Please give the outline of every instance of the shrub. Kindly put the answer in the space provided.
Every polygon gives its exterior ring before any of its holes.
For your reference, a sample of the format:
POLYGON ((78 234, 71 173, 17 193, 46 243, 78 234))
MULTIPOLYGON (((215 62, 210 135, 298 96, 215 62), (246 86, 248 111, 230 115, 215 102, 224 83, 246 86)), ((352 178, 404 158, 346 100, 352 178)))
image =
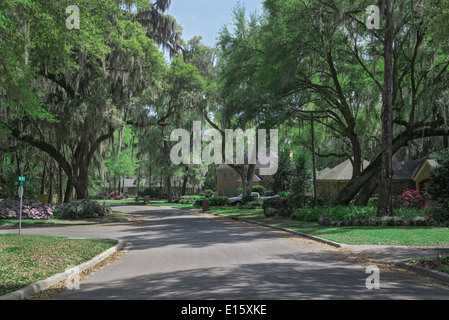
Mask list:
POLYGON ((180 204, 189 204, 197 206, 201 206, 202 205, 202 201, 206 198, 203 196, 191 195, 193 196, 182 196, 179 201, 180 204))
POLYGON ((209 199, 210 203, 209 201, 210 206, 225 206, 229 198, 227 197, 212 197, 209 199))
POLYGON ((141 197, 150 196, 150 198, 158 198, 160 196, 160 192, 159 189, 149 188, 147 188, 143 190, 138 192, 138 196, 141 197))
POLYGON ((291 218, 302 221, 317 222, 322 225, 329 226, 427 226, 432 224, 430 219, 426 218, 427 209, 413 208, 409 209, 399 208, 395 210, 395 216, 391 217, 377 217, 377 206, 357 207, 359 206, 335 206, 331 207, 323 207, 296 209, 291 216, 291 218))
POLYGON ((214 192, 213 190, 205 190, 201 192, 200 196, 207 197, 207 198, 211 198, 213 196, 214 192))
MULTIPOLYGON (((256 186, 252 186, 252 192, 256 192, 260 194, 260 196, 262 196, 266 195, 266 191, 265 187, 258 185, 254 185, 256 186)), ((241 195, 239 194, 243 194, 243 190, 242 187, 238 187, 236 190, 236 194, 241 195)))
POLYGON ((397 207, 406 208, 429 208, 431 204, 429 200, 430 194, 425 191, 414 190, 406 189, 402 194, 397 197, 394 202, 397 207))
POLYGON ((104 204, 93 202, 89 202, 85 200, 78 200, 67 203, 59 204, 55 206, 54 217, 65 220, 66 219, 75 220, 86 219, 90 219, 94 218, 101 217, 111 212, 110 208, 104 204))
POLYGON ((239 209, 258 209, 262 208, 263 204, 263 202, 258 200, 254 200, 256 201, 252 201, 245 203, 246 204, 240 206, 239 209))
POLYGON ((430 171, 430 176, 431 180, 429 184, 428 191, 432 196, 436 200, 446 205, 449 205, 449 149, 445 149, 440 152, 433 154, 432 157, 437 161, 438 165, 430 171))
POLYGON ((123 194, 121 192, 117 191, 114 191, 110 193, 109 196, 110 199, 121 200, 124 198, 123 194))
POLYGON ((242 202, 245 204, 246 203, 255 201, 257 199, 253 196, 247 195, 248 196, 243 196, 242 198, 242 202))
POLYGON ((301 221, 313 222, 317 222, 320 219, 322 212, 321 208, 305 208, 301 209, 295 209, 292 214, 290 218, 301 221))
POLYGON ((449 226, 449 210, 447 207, 438 205, 439 206, 436 206, 430 211, 426 217, 426 220, 434 224, 438 224, 442 225, 449 226))
POLYGON ((268 217, 277 216, 286 217, 290 216, 293 210, 292 209, 290 205, 289 199, 285 197, 281 197, 277 198, 272 198, 265 201, 264 202, 262 207, 264 210, 264 215, 268 217))
POLYGON ((256 186, 252 186, 252 192, 256 192, 260 194, 260 196, 265 196, 266 194, 266 188, 264 186, 258 185, 254 185, 256 186))
POLYGON ((203 200, 207 197, 201 196, 197 196, 197 197, 194 202, 194 205, 197 206, 202 206, 203 202, 203 200))
MULTIPOLYGON (((54 215, 54 208, 52 205, 44 204, 39 201, 31 200, 23 200, 22 207, 22 219, 47 220, 54 215)), ((20 202, 16 200, 0 200, 0 219, 20 219, 20 202)))

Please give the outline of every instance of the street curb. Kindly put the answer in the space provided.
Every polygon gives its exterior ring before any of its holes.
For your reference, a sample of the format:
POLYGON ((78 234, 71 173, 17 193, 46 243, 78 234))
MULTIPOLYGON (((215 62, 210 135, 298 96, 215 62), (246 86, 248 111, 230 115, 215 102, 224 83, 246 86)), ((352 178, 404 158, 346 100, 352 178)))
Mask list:
POLYGON ((434 270, 428 269, 413 265, 404 261, 405 262, 400 262, 395 264, 396 266, 409 270, 426 277, 431 278, 435 280, 443 283, 447 285, 449 285, 449 274, 448 274, 434 270))
POLYGON ((200 211, 194 211, 189 210, 189 212, 198 213, 198 212, 205 213, 211 215, 229 218, 230 219, 247 223, 261 226, 289 233, 302 237, 319 242, 325 244, 338 248, 342 248, 348 246, 343 244, 342 244, 311 235, 304 233, 287 229, 285 228, 275 226, 259 222, 252 221, 248 220, 219 214, 200 211))
MULTIPOLYGON (((193 213, 199 213, 197 212, 205 213, 211 215, 223 217, 238 221, 240 221, 251 224, 254 224, 290 233, 306 238, 329 245, 337 248, 341 248, 350 247, 350 245, 342 244, 307 234, 271 225, 262 223, 224 215, 214 213, 199 211, 187 210, 193 213)), ((444 284, 449 285, 449 274, 444 273, 434 270, 427 269, 420 267, 412 265, 405 261, 403 262, 394 263, 398 267, 403 268, 421 275, 432 279, 440 282, 444 284)))
MULTIPOLYGON (((14 292, 9 293, 0 297, 0 300, 23 300, 58 283, 59 282, 64 281, 73 274, 66 272, 55 275, 51 277, 28 286, 14 292)), ((87 262, 84 263, 76 267, 78 272, 82 272, 94 266, 107 258, 124 247, 125 243, 119 242, 117 245, 111 248, 87 262)))

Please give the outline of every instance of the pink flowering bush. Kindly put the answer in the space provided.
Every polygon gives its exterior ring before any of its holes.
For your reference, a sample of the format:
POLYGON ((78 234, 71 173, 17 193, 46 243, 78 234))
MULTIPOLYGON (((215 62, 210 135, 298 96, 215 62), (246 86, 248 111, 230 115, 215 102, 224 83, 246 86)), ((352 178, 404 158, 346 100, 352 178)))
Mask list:
POLYGON ((431 204, 430 199, 430 194, 425 191, 416 190, 412 190, 406 189, 402 194, 398 196, 395 202, 398 207, 405 208, 419 208, 430 209, 431 204))
POLYGON ((110 193, 109 196, 110 199, 121 200, 124 198, 124 197, 122 193, 117 191, 114 191, 110 193))
POLYGON ((430 201, 431 195, 427 192, 425 190, 421 191, 417 190, 405 190, 402 194, 397 197, 394 201, 398 208, 411 209, 422 209, 424 216, 425 220, 430 224, 437 224, 444 221, 440 217, 439 211, 440 213, 439 205, 430 201))
MULTIPOLYGON (((24 200, 22 204, 22 219, 47 220, 53 216, 53 206, 46 204, 40 202, 35 200, 24 200)), ((20 202, 17 200, 0 200, 0 219, 20 219, 20 202)))

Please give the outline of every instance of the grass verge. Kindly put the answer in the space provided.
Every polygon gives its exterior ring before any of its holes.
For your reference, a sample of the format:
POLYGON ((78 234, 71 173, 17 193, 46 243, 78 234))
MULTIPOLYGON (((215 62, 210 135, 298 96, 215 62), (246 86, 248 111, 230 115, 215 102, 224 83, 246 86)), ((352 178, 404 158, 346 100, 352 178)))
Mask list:
POLYGON ((308 234, 339 243, 351 245, 382 245, 405 246, 449 246, 449 228, 443 227, 412 226, 408 227, 404 226, 361 226, 337 227, 323 226, 315 222, 300 221, 287 218, 275 217, 268 218, 264 216, 262 209, 241 209, 234 207, 217 207, 208 209, 209 213, 221 214, 226 216, 244 219, 259 222, 308 234))
POLYGON ((116 245, 118 243, 116 240, 102 239, 92 239, 84 240, 59 237, 24 235, 0 234, 0 296, 20 289, 29 285, 48 278, 58 273, 64 272, 69 267, 79 265, 90 260, 96 256, 116 245))

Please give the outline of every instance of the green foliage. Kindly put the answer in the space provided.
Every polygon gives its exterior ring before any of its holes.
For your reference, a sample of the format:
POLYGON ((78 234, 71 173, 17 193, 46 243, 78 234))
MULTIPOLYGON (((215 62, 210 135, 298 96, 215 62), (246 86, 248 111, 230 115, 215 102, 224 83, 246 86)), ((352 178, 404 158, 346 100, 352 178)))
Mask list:
POLYGON ((180 199, 179 203, 182 204, 190 204, 196 206, 202 206, 202 203, 205 198, 204 196, 198 196, 195 195, 191 196, 182 196, 180 199))
POLYGON ((449 206, 449 148, 442 151, 434 154, 433 157, 437 162, 438 166, 432 169, 430 173, 431 181, 427 190, 431 195, 434 200, 439 201, 449 206))
POLYGON ((282 217, 287 217, 291 215, 293 211, 288 198, 286 197, 281 197, 277 198, 273 198, 265 200, 262 207, 264 211, 264 215, 267 217, 279 216, 282 217))
POLYGON ((426 217, 427 211, 419 208, 396 209, 393 217, 377 217, 377 206, 357 207, 359 206, 327 206, 321 207, 299 209, 295 209, 291 216, 292 219, 303 221, 318 222, 322 225, 329 226, 425 226, 432 224, 426 217))
POLYGON ((210 190, 203 190, 200 195, 205 197, 210 198, 213 196, 214 192, 215 191, 208 189, 210 190))
POLYGON ((250 201, 243 204, 244 205, 239 206, 239 209, 261 209, 263 206, 263 202, 258 200, 253 200, 255 201, 250 201))
POLYGON ((225 206, 229 198, 227 197, 211 197, 209 200, 209 205, 212 206, 225 206))
POLYGON ((101 204, 96 202, 90 202, 83 200, 79 200, 66 203, 56 205, 54 211, 54 217, 59 219, 68 220, 76 220, 89 219, 106 216, 106 214, 111 213, 111 209, 105 204, 101 204))
POLYGON ((256 192, 259 193, 260 196, 265 196, 266 194, 266 188, 264 186, 258 185, 254 185, 256 186, 252 186, 252 192, 256 192))

